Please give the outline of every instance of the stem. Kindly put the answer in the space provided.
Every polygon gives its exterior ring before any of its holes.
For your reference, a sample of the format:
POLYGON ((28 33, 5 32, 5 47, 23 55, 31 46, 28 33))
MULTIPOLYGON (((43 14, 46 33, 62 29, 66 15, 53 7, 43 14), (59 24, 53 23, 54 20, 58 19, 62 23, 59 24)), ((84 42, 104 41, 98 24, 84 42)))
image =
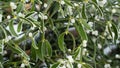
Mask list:
POLYGON ((82 62, 82 55, 83 49, 82 45, 80 45, 81 49, 80 47, 80 62, 82 62))
POLYGON ((94 41, 94 57, 93 55, 94 64, 95 68, 96 68, 96 59, 95 61, 96 57, 96 45, 94 41))

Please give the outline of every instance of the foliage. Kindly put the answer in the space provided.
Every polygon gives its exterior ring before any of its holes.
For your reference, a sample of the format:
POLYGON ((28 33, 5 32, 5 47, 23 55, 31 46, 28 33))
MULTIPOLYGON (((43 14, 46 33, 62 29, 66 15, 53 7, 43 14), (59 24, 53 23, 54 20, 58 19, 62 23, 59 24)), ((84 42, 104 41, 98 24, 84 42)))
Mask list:
POLYGON ((119 44, 120 44, 119 38, 120 32, 119 33, 120 23, 120 0, 106 0, 94 0, 0 0, 0 68, 6 68, 10 67, 17 68, 44 68, 42 67, 51 68, 119 68, 120 66, 120 61, 119 63, 120 57, 120 48, 119 44))

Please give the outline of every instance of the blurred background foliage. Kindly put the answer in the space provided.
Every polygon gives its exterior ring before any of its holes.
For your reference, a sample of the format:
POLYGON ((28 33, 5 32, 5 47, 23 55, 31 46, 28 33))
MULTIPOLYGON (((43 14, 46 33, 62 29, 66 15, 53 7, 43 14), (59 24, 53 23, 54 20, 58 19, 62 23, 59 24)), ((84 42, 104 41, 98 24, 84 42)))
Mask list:
POLYGON ((120 68, 120 36, 119 38, 120 32, 120 0, 0 0, 0 68, 120 68))

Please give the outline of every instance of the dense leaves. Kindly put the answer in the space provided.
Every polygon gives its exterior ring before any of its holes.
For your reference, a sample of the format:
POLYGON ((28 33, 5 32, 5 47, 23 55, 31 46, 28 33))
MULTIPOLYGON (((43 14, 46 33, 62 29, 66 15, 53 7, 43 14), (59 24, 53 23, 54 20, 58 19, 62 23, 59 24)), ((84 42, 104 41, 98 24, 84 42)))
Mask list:
POLYGON ((0 61, 0 68, 9 68, 7 67, 16 68, 39 68, 43 67, 50 68, 119 68, 120 66, 120 61, 119 63, 120 55, 120 46, 119 48, 120 40, 120 31, 120 19, 120 7, 120 1, 118 0, 1 0, 0 3, 0 61))

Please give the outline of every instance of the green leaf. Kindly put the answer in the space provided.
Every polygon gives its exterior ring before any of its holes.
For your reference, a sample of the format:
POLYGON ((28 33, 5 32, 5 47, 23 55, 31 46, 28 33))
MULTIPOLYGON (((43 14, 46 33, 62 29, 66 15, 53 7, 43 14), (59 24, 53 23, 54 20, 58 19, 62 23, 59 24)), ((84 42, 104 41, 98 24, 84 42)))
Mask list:
POLYGON ((17 13, 21 12, 23 8, 23 3, 20 2, 18 6, 17 7, 17 13))
POLYGON ((74 55, 74 59, 76 59, 79 55, 80 57, 80 53, 81 49, 79 46, 75 51, 74 55))
POLYGON ((70 32, 67 33, 72 37, 73 43, 73 51, 75 48, 76 44, 75 39, 72 33, 70 32))
POLYGON ((17 32, 20 32, 22 29, 22 22, 19 22, 18 25, 17 32))
POLYGON ((51 14, 50 17, 54 16, 55 13, 59 10, 60 6, 58 2, 53 2, 51 5, 50 9, 47 11, 52 11, 52 13, 49 14, 51 14), (53 11, 53 10, 54 10, 55 11, 53 11))
POLYGON ((12 41, 14 41, 14 43, 18 44, 24 40, 26 40, 26 35, 24 33, 20 38, 16 38, 12 41))
POLYGON ((32 42, 32 44, 33 48, 38 49, 39 49, 36 45, 34 38, 31 38, 32 42))
POLYGON ((10 40, 9 44, 8 44, 12 51, 15 51, 13 52, 18 53, 22 55, 25 59, 30 60, 29 56, 24 52, 26 51, 24 51, 17 45, 11 40, 10 40), (14 46, 13 47, 13 45, 14 45, 14 46))
POLYGON ((97 4, 97 1, 95 0, 91 0, 94 2, 97 4))
POLYGON ((86 10, 86 4, 84 3, 82 7, 82 13, 81 11, 82 17, 82 18, 87 19, 86 10))
POLYGON ((74 5, 69 1, 71 0, 64 0, 67 5, 72 6, 74 5))
POLYGON ((30 12, 29 13, 25 15, 25 18, 29 17, 36 12, 34 11, 30 12))
POLYGON ((115 34, 114 40, 117 40, 118 38, 118 31, 117 26, 113 23, 112 22, 112 27, 113 31, 115 34))
POLYGON ((25 59, 30 60, 30 57, 24 52, 26 51, 23 51, 20 47, 16 45, 14 48, 18 50, 20 52, 22 52, 20 53, 24 55, 22 55, 25 59))
POLYGON ((40 60, 44 60, 43 50, 42 52, 43 48, 41 47, 43 46, 43 42, 40 41, 37 46, 38 46, 39 49, 36 50, 36 53, 38 57, 40 60))
POLYGON ((0 61, 0 68, 4 68, 2 63, 0 61))
POLYGON ((3 43, 0 39, 0 54, 4 53, 3 52, 4 46, 3 47, 3 43))
POLYGON ((9 21, 9 27, 10 31, 14 36, 18 36, 15 31, 14 29, 13 22, 12 20, 10 23, 9 21))
POLYGON ((51 29, 55 30, 54 29, 54 27, 53 20, 49 17, 48 21, 50 25, 49 25, 51 29))
POLYGON ((56 62, 58 63, 54 63, 50 68, 57 68, 60 64, 60 62, 56 62))
POLYGON ((108 30, 112 38, 113 38, 112 31, 110 26, 108 26, 108 30))
POLYGON ((100 6, 93 2, 93 5, 97 8, 99 13, 100 13, 101 16, 103 16, 103 12, 100 6))
POLYGON ((76 29, 82 40, 88 40, 88 39, 87 35, 80 21, 77 21, 79 24, 76 23, 74 24, 76 29), (80 22, 80 23, 79 23, 79 22, 80 22))
POLYGON ((86 28, 90 30, 92 29, 88 24, 86 20, 84 19, 79 19, 81 22, 85 27, 86 28))
POLYGON ((73 68, 73 66, 71 62, 67 60, 69 67, 69 68, 73 68))
POLYGON ((47 53, 46 48, 45 42, 46 41, 42 42, 41 51, 41 55, 42 53, 43 59, 45 57, 47 53))
POLYGON ((90 64, 84 63, 82 63, 82 66, 86 68, 93 68, 90 64))
POLYGON ((36 60, 37 55, 36 50, 34 47, 31 47, 30 52, 31 50, 30 57, 34 60, 36 60))
POLYGON ((65 33, 63 33, 59 35, 58 40, 58 44, 61 51, 65 52, 65 48, 64 43, 65 45, 64 41, 64 37, 65 33))
POLYGON ((52 54, 52 48, 48 40, 45 40, 46 52, 47 50, 48 56, 50 56, 51 58, 52 54))
POLYGON ((7 33, 5 29, 0 25, 1 30, 4 32, 5 38, 7 38, 7 33))
POLYGON ((26 21, 27 23, 32 25, 32 21, 26 18, 19 17, 20 19, 26 21))

